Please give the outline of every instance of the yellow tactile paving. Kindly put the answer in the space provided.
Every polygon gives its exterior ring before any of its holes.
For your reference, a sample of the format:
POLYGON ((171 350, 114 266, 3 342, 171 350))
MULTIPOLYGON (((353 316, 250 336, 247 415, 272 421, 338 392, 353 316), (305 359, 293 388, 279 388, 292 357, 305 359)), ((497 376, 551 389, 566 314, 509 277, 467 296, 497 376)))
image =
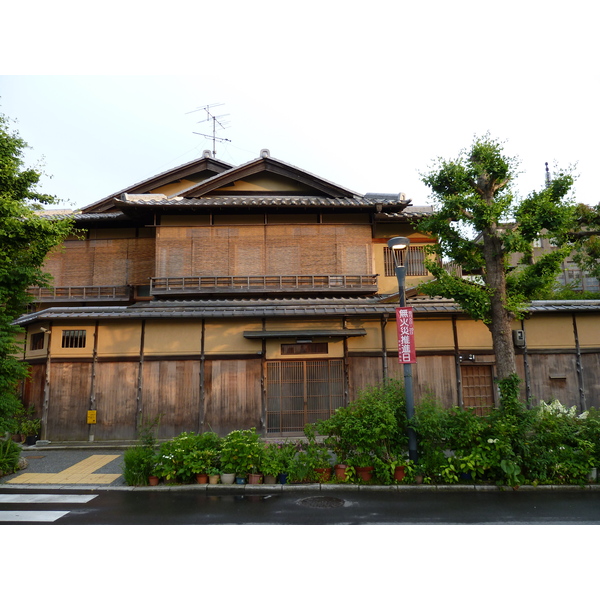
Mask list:
POLYGON ((10 483, 15 483, 56 484, 110 484, 118 478, 121 474, 96 474, 93 472, 102 467, 121 455, 93 455, 58 473, 26 473, 18 476, 10 480, 10 483))

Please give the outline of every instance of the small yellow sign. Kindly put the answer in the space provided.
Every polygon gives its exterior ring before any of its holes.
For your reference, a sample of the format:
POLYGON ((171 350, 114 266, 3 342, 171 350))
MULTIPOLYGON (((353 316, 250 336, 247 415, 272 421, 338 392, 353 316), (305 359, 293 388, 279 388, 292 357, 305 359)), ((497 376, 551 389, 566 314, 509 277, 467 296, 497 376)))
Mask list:
POLYGON ((91 410, 87 411, 87 424, 95 424, 96 422, 96 415, 97 411, 95 410, 91 410))

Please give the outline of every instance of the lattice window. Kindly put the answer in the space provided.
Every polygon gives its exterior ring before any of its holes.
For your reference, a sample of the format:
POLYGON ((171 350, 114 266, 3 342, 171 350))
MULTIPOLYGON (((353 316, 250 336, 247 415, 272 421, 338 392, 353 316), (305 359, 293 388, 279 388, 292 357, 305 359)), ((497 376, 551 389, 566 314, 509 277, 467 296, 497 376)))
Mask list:
POLYGON ((62 330, 62 348, 85 348, 86 344, 86 330, 62 330))
POLYGON ((295 434, 302 433, 305 424, 329 418, 336 409, 344 405, 344 371, 342 358, 329 360, 285 361, 271 361, 267 363, 267 433, 295 434))
POLYGON ((296 343, 294 344, 281 344, 281 354, 284 355, 313 354, 328 354, 328 343, 296 343))
POLYGON ((411 246, 407 249, 393 250, 386 246, 384 248, 384 273, 386 277, 395 276, 395 272, 394 253, 400 265, 406 266, 406 276, 426 276, 428 272, 424 265, 425 257, 425 252, 423 247, 415 246, 411 246))

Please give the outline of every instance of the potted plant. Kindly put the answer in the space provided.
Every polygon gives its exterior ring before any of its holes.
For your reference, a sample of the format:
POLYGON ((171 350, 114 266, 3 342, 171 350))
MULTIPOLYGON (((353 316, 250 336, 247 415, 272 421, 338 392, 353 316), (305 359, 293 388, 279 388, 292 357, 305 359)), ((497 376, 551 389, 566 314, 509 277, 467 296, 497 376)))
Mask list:
POLYGON ((277 476, 282 472, 283 460, 283 455, 279 443, 275 442, 265 443, 262 456, 261 467, 265 483, 276 483, 277 476))
POLYGON ((214 450, 207 449, 205 450, 194 450, 187 455, 184 460, 184 467, 182 473, 184 476, 189 478, 191 473, 199 484, 208 483, 208 472, 213 466, 215 462, 216 454, 214 450))
POLYGON ((237 483, 244 482, 249 473, 259 473, 260 463, 262 451, 262 444, 260 440, 260 436, 256 433, 255 428, 244 430, 235 430, 231 432, 225 437, 221 450, 221 460, 223 469, 234 473, 237 483))
POLYGON ((37 441, 39 433, 41 429, 41 421, 38 419, 31 418, 23 420, 20 426, 22 434, 25 435, 25 444, 29 446, 35 445, 37 441))

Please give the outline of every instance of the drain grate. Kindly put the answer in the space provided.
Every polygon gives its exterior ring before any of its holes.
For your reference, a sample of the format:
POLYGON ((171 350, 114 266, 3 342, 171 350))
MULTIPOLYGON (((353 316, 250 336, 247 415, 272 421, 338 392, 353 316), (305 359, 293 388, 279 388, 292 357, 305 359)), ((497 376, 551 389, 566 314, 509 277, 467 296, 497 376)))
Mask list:
POLYGON ((322 496, 318 496, 314 497, 310 497, 301 499, 297 503, 303 506, 314 508, 338 508, 343 506, 346 504, 345 501, 339 498, 322 496))

